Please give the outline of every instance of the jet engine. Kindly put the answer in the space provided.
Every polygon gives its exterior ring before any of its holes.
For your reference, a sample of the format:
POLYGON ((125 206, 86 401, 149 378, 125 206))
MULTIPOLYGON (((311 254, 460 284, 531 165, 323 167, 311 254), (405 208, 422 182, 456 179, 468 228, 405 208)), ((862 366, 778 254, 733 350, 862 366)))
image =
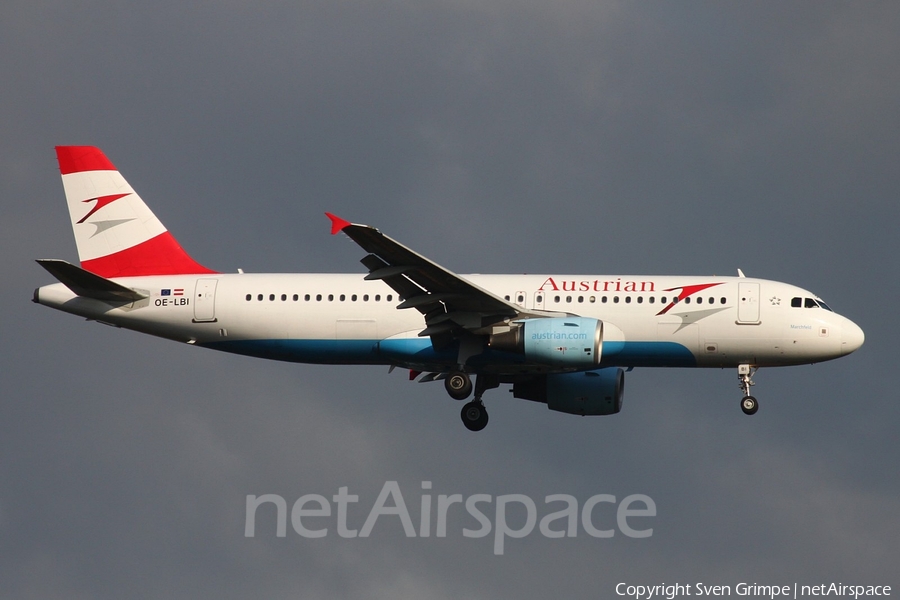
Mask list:
POLYGON ((618 413, 621 409, 624 392, 624 371, 620 368, 615 367, 582 372, 544 375, 513 383, 513 397, 546 403, 549 409, 576 415, 606 415, 618 413))
POLYGON ((581 317, 568 318, 536 318, 513 323, 509 330, 492 334, 489 339, 489 346, 494 349, 522 354, 530 361, 542 364, 580 368, 596 367, 600 363, 603 332, 603 322, 596 319, 581 317))

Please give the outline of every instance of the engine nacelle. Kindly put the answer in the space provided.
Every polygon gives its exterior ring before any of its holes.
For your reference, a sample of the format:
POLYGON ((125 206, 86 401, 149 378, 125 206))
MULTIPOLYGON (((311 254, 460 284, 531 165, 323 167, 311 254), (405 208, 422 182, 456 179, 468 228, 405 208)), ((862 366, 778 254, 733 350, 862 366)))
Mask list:
POLYGON ((616 367, 582 372, 544 375, 522 382, 516 382, 513 387, 513 397, 546 403, 549 409, 576 415, 603 415, 616 414, 621 410, 624 393, 624 370, 616 367))
POLYGON ((515 323, 509 331, 490 335, 489 346, 495 349, 523 354, 530 361, 542 364, 586 368, 597 366, 600 362, 603 332, 603 322, 596 319, 581 317, 569 317, 565 318, 536 318, 515 323))

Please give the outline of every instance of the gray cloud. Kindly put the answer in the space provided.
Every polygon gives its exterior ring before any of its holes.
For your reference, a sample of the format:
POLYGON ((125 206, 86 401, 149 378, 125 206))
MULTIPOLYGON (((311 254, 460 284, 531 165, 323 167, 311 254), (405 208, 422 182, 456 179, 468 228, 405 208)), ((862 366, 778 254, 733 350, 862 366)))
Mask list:
POLYGON ((758 4, 482 3, 218 3, 214 5, 14 2, 0 8, 0 101, 2 290, 0 405, 0 575, 2 597, 379 597, 480 598, 607 597, 616 582, 815 583, 834 581, 897 585, 893 547, 898 533, 897 408, 890 343, 899 333, 894 315, 897 208, 899 9, 892 3, 763 6, 758 4), (596 419, 566 416, 495 390, 487 396, 492 424, 479 436, 465 431, 440 385, 411 383, 387 369, 279 364, 207 352, 92 324, 30 304, 31 289, 49 281, 32 258, 76 258, 52 150, 54 144, 100 145, 199 262, 222 270, 362 272, 356 245, 329 235, 324 210, 374 225, 457 272, 734 273, 789 281, 813 290, 867 330, 864 349, 835 363, 759 372, 755 390, 763 408, 753 420, 741 415, 732 371, 633 371, 621 415, 596 419), (396 519, 386 518, 367 540, 275 538, 274 519, 261 513, 257 538, 243 537, 245 495, 333 495, 343 485, 362 498, 350 517, 359 526, 386 480, 398 480, 416 520, 421 481, 433 481, 433 493, 571 495, 648 493, 659 507, 651 539, 509 539, 504 556, 492 556, 492 540, 463 538, 463 513, 446 539, 406 539, 396 519))

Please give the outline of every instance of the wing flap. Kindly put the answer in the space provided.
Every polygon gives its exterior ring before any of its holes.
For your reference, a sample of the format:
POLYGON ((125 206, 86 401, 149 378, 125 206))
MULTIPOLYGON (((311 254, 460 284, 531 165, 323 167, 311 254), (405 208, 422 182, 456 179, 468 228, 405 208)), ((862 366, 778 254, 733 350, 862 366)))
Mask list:
POLYGON ((385 267, 374 270, 364 277, 365 280, 381 280, 396 276, 405 274, 411 271, 414 267, 406 266, 394 266, 392 267, 385 267))

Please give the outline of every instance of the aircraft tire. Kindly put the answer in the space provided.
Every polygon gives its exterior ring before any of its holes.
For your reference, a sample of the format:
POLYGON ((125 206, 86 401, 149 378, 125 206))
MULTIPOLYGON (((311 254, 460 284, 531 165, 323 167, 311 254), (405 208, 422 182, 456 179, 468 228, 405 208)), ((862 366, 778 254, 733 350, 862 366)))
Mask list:
POLYGON ((480 431, 485 428, 488 422, 488 414, 482 402, 472 401, 463 406, 461 413, 461 417, 465 427, 471 431, 480 431))
POLYGON ((471 379, 466 373, 459 371, 453 371, 444 379, 445 388, 448 394, 455 400, 464 400, 471 394, 473 387, 471 379))
POLYGON ((758 402, 755 397, 749 395, 742 398, 741 403, 741 408, 745 415, 751 415, 755 414, 758 410, 758 402))

